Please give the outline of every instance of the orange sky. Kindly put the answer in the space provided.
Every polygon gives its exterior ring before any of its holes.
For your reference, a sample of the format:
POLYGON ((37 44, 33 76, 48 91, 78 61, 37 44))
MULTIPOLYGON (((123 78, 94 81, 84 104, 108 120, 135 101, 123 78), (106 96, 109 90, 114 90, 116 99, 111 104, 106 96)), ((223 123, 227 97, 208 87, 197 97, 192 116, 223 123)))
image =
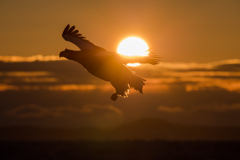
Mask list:
POLYGON ((176 124, 201 126, 240 126, 240 47, 239 43, 240 31, 240 1, 214 0, 169 0, 165 1, 153 0, 141 0, 137 1, 121 0, 90 0, 86 1, 74 0, 50 0, 46 1, 14 0, 10 1, 2 0, 0 4, 0 43, 0 118, 0 127, 7 126, 79 127, 95 125, 96 128, 105 125, 116 126, 120 124, 128 123, 145 118, 161 119, 176 124), (79 48, 64 40, 61 36, 63 30, 67 24, 75 25, 78 30, 92 42, 111 51, 116 51, 119 43, 125 38, 131 36, 136 36, 144 39, 152 50, 157 52, 162 60, 159 65, 142 65, 131 69, 139 76, 147 80, 142 95, 132 89, 128 98, 120 98, 114 103, 109 97, 115 92, 111 84, 95 77, 89 73, 80 65, 75 62, 59 59, 59 53, 66 48, 73 49, 79 48))
POLYGON ((0 3, 0 19, 1 23, 0 30, 0 44, 1 55, 7 55, 30 56, 39 54, 44 55, 58 55, 60 51, 66 48, 77 49, 75 46, 63 40, 61 34, 64 28, 67 24, 76 25, 77 29, 93 43, 112 51, 116 51, 118 43, 125 38, 131 36, 137 36, 145 40, 152 49, 158 52, 164 61, 177 62, 209 62, 236 58, 240 58, 240 47, 239 43, 240 31, 240 2, 236 0, 227 1, 225 0, 198 0, 200 1, 185 0, 181 1, 177 0, 166 1, 152 0, 141 0, 137 1, 121 0, 106 0, 102 1, 96 0, 81 1, 71 0, 44 0, 40 1, 20 0, 2 0, 0 3))

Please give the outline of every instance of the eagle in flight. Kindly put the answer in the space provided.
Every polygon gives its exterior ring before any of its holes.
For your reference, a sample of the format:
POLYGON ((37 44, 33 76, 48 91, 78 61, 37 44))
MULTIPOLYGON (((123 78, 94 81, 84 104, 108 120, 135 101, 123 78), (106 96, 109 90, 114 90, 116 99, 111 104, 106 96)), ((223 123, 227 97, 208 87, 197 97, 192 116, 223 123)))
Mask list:
POLYGON ((70 25, 67 25, 62 34, 62 37, 67 41, 71 42, 77 46, 81 51, 75 51, 67 49, 59 53, 59 57, 64 57, 70 60, 75 61, 79 63, 89 72, 93 75, 103 80, 110 82, 115 89, 117 93, 112 94, 111 98, 114 102, 120 96, 124 97, 128 97, 130 87, 133 88, 143 94, 142 89, 145 84, 144 82, 145 80, 135 75, 132 71, 127 68, 126 64, 131 63, 148 63, 154 65, 159 63, 159 57, 154 53, 150 52, 147 57, 139 56, 124 56, 119 54, 115 52, 110 52, 100 47, 95 45, 89 41, 84 38, 81 34, 77 33, 80 31, 75 30, 75 26, 70 27, 70 25))

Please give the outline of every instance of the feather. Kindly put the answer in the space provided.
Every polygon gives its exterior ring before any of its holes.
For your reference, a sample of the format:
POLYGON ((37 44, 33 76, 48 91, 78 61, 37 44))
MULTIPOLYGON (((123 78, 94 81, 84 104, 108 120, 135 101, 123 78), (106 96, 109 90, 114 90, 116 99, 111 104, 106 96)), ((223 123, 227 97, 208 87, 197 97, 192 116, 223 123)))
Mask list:
POLYGON ((67 32, 70 26, 69 23, 65 28, 62 34, 63 37, 67 32))
POLYGON ((75 36, 79 37, 80 36, 83 34, 76 34, 75 36))
POLYGON ((102 48, 97 46, 90 42, 91 41, 86 40, 84 36, 81 35, 83 34, 76 34, 80 31, 76 30, 74 30, 75 28, 75 26, 72 26, 71 29, 69 23, 65 28, 62 34, 62 37, 67 41, 71 42, 77 46, 78 46, 78 48, 82 50, 87 49, 91 49, 95 51, 97 53, 102 51, 106 51, 106 50, 102 48))
POLYGON ((80 31, 76 30, 71 33, 74 35, 75 35, 80 31))
POLYGON ((68 31, 68 33, 71 33, 75 28, 75 26, 72 26, 68 31))

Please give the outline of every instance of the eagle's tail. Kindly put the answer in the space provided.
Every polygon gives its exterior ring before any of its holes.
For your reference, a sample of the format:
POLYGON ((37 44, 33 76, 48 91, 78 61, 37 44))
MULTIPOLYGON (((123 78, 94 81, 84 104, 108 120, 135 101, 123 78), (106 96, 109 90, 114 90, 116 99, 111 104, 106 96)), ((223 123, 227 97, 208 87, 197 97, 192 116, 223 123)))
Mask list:
POLYGON ((130 88, 133 88, 143 94, 142 90, 144 85, 145 85, 144 81, 146 81, 146 80, 139 77, 133 74, 132 73, 132 77, 129 81, 130 88))
POLYGON ((115 92, 111 97, 111 98, 114 102, 118 97, 118 95, 119 95, 125 98, 126 97, 128 97, 130 87, 131 88, 133 88, 141 93, 143 93, 142 90, 144 85, 145 85, 144 81, 147 81, 131 73, 129 74, 124 74, 124 76, 119 76, 116 78, 110 81, 113 86, 116 90, 116 94, 115 92))

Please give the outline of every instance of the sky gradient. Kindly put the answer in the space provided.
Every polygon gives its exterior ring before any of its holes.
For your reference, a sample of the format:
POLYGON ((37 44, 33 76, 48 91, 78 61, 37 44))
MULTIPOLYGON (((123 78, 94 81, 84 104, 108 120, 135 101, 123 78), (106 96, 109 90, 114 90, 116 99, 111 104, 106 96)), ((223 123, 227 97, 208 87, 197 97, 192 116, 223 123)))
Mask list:
POLYGON ((125 38, 132 36, 136 36, 141 38, 146 41, 150 48, 154 50, 161 56, 163 61, 180 62, 210 62, 228 59, 240 58, 239 52, 240 22, 240 2, 237 0, 232 0, 228 1, 224 0, 197 0, 199 1, 185 0, 181 1, 175 0, 166 1, 152 0, 129 1, 127 0, 106 0, 102 1, 94 0, 83 1, 79 0, 64 0, 36 1, 24 0, 20 1, 14 0, 11 1, 3 0, 0 3, 0 16, 1 24, 0 28, 1 36, 0 41, 2 45, 0 47, 1 55, 17 55, 21 56, 42 55, 58 55, 59 52, 67 47, 73 49, 78 49, 73 45, 64 41, 61 36, 62 31, 67 24, 76 25, 77 29, 92 42, 111 51, 116 51, 119 43, 125 38))
MULTIPOLYGON (((184 126, 240 127, 240 47, 239 43, 240 31, 240 0, 169 0, 165 1, 155 0, 141 0, 137 1, 121 0, 90 0, 86 1, 76 0, 44 0, 40 1, 20 0, 1 0, 0 5, 0 44, 0 128, 5 127, 27 126, 57 128, 78 128, 92 126, 100 130, 132 123, 147 118, 155 120, 156 124, 163 121, 184 126), (114 89, 110 84, 91 75, 80 65, 75 62, 59 58, 59 53, 66 48, 78 50, 78 48, 61 37, 63 30, 67 24, 73 25, 91 42, 110 51, 116 51, 119 43, 124 39, 131 36, 142 38, 161 58, 161 63, 155 66, 148 64, 130 68, 139 76, 147 80, 143 90, 143 95, 131 89, 129 98, 120 98, 115 102, 111 101, 110 96, 114 93, 114 89)), ((228 129, 224 130, 223 135, 228 132, 228 129)), ((161 132, 161 126, 156 132, 161 132)), ((239 132, 231 131, 235 134, 239 132)), ((139 125, 141 129, 146 130, 139 125)))

